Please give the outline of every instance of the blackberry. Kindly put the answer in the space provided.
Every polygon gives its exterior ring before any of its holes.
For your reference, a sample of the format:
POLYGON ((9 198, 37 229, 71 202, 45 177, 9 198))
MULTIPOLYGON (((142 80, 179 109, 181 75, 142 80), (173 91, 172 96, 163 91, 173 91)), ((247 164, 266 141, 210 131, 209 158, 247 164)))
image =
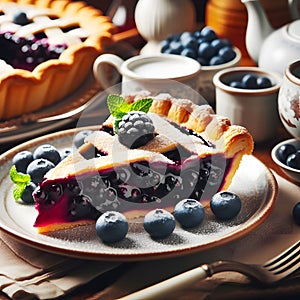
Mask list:
POLYGON ((149 116, 145 113, 140 111, 132 111, 123 116, 123 117, 119 124, 118 133, 119 142, 131 149, 137 148, 142 146, 146 144, 153 139, 154 135, 154 126, 152 121, 149 116))

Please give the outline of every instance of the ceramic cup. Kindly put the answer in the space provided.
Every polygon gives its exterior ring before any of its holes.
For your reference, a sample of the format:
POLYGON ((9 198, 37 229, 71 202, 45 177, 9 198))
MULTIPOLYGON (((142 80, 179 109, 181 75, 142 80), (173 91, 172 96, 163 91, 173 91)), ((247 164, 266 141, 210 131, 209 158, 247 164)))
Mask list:
POLYGON ((198 90, 201 67, 197 61, 187 57, 176 55, 167 54, 149 55, 140 55, 132 57, 124 61, 124 60, 113 54, 103 54, 96 59, 93 66, 94 76, 104 89, 106 89, 118 83, 122 76, 122 94, 126 95, 141 91, 148 91, 155 95, 159 93, 168 93, 175 97, 180 97, 184 96, 183 84, 193 90, 198 90))
POLYGON ((293 136, 298 139, 300 139, 300 60, 289 65, 285 71, 281 87, 279 91, 278 100, 278 109, 281 121, 288 132, 293 136))
POLYGON ((278 94, 281 82, 281 76, 276 73, 263 70, 257 67, 235 67, 218 72, 214 77, 213 80, 216 90, 216 113, 229 118, 232 124, 240 125, 246 127, 252 135, 255 142, 261 142, 271 139, 277 132, 280 122, 277 107, 277 102, 278 94), (230 87, 230 82, 241 79, 244 75, 250 73, 255 74, 258 76, 267 76, 271 81, 272 87, 260 89, 247 89, 230 87))

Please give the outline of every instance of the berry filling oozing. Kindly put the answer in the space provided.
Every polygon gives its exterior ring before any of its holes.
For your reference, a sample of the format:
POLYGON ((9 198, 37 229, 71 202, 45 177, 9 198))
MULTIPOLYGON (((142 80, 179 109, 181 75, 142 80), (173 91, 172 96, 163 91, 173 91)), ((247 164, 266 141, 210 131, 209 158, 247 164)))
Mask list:
POLYGON ((46 226, 49 220, 53 221, 68 222, 85 219, 90 220, 95 220, 104 212, 110 210, 115 210, 123 212, 147 208, 147 204, 168 207, 173 206, 181 200, 187 197, 200 200, 208 195, 212 195, 218 191, 221 185, 223 178, 231 164, 231 160, 226 160, 226 165, 225 169, 221 166, 224 162, 224 157, 213 157, 214 162, 212 165, 212 158, 199 159, 187 168, 184 164, 168 166, 161 164, 154 166, 146 161, 135 162, 125 166, 98 172, 92 172, 84 177, 74 176, 66 180, 44 181, 34 195, 36 203, 36 207, 39 213, 35 226, 46 226), (52 214, 47 213, 50 209, 52 214), (197 165, 199 169, 194 168, 197 165), (43 220, 41 224, 39 220, 43 220))
MULTIPOLYGON (((15 13, 11 18, 9 25, 5 26, 7 21, 5 13, 0 11, 0 58, 13 67, 13 68, 22 69, 30 71, 34 70, 36 66, 50 59, 58 59, 61 53, 68 48, 68 43, 64 42, 57 43, 46 35, 45 31, 50 29, 35 29, 35 26, 39 27, 39 23, 35 24, 34 20, 30 18, 22 11, 15 13), (33 33, 27 34, 29 33, 25 30, 28 26, 33 28, 33 33), (26 32, 26 36, 22 36, 22 31, 26 32)), ((60 29, 60 33, 72 35, 72 31, 76 33, 76 29, 80 28, 79 26, 72 24, 60 29)), ((54 17, 46 17, 47 21, 51 22, 59 19, 58 17, 54 17)), ((77 40, 84 41, 86 37, 79 37, 77 40)))

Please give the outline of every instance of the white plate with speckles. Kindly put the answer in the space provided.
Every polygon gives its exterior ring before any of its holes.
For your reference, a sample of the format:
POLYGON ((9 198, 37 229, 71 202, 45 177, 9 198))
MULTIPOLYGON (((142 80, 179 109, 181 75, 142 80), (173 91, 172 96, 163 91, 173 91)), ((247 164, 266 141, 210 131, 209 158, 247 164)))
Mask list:
POLYGON ((206 216, 202 224, 196 228, 186 230, 177 225, 171 236, 165 239, 154 240, 144 231, 142 223, 131 223, 126 238, 120 242, 109 245, 104 244, 97 236, 94 225, 77 227, 70 230, 64 230, 47 234, 38 234, 33 226, 37 214, 33 205, 24 205, 15 202, 12 195, 13 184, 8 176, 12 157, 19 151, 27 149, 31 151, 39 145, 46 143, 51 143, 59 149, 71 147, 75 130, 67 130, 31 140, 12 149, 0 156, 0 228, 14 238, 25 244, 53 253, 86 259, 131 261, 163 258, 183 255, 200 251, 219 246, 241 237, 263 223, 270 213, 275 204, 277 193, 277 184, 275 178, 268 168, 253 156, 245 156, 230 187, 231 191, 236 192, 242 199, 242 210, 234 220, 224 222, 216 221, 209 208, 206 209, 206 216))

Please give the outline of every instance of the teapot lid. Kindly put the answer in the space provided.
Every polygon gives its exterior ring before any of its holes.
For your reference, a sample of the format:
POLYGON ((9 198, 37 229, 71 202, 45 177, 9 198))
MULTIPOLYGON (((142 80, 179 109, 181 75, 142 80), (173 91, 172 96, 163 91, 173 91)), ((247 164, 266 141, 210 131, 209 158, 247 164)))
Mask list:
POLYGON ((300 20, 297 20, 293 22, 288 25, 288 32, 290 36, 299 40, 300 40, 300 20))

